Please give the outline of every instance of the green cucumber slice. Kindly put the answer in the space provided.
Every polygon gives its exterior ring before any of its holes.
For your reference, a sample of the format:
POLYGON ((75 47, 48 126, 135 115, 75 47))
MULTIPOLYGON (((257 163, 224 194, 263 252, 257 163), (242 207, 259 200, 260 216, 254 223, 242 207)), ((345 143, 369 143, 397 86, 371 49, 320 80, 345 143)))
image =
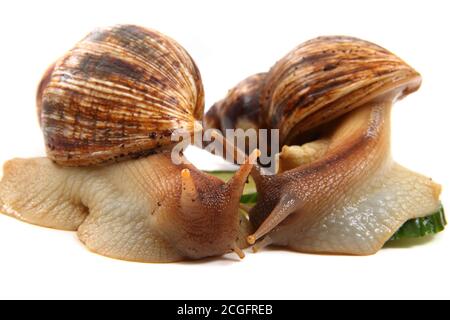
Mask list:
POLYGON ((421 218, 412 219, 408 221, 397 231, 389 241, 394 241, 402 239, 419 238, 427 236, 436 234, 443 231, 447 223, 443 206, 441 205, 438 211, 432 214, 425 217, 421 218))
POLYGON ((254 192, 254 193, 245 194, 241 196, 241 198, 240 202, 244 204, 255 204, 257 201, 258 193, 254 192))

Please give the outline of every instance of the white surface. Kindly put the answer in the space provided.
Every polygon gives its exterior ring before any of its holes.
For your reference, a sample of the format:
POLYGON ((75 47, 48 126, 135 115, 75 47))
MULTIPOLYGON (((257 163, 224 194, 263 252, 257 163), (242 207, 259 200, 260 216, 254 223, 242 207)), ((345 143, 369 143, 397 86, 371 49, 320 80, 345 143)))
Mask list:
MULTIPOLYGON (((377 43, 395 52, 422 73, 424 80, 422 89, 396 106, 393 121, 393 148, 396 159, 404 165, 432 177, 444 186, 442 198, 450 209, 449 126, 448 53, 450 49, 448 38, 450 8, 448 1, 377 1, 373 2, 353 1, 279 1, 268 3, 261 1, 197 1, 193 4, 186 1, 101 1, 51 2, 42 1, 2 1, 0 5, 0 94, 0 162, 13 157, 44 156, 44 147, 35 114, 35 89, 40 78, 47 66, 93 28, 119 23, 132 23, 154 28, 175 38, 191 53, 200 68, 204 81, 208 106, 223 96, 229 88, 248 75, 265 70, 299 43, 319 35, 340 34, 358 36, 377 43)), ((78 241, 75 234, 36 227, 0 215, 0 298, 304 298, 450 298, 450 230, 425 244, 403 249, 385 249, 371 257, 316 256, 278 251, 266 251, 255 255, 250 253, 243 262, 232 257, 204 262, 166 265, 139 264, 112 260, 88 252, 78 241)), ((202 162, 202 167, 211 167, 210 163, 202 162)))

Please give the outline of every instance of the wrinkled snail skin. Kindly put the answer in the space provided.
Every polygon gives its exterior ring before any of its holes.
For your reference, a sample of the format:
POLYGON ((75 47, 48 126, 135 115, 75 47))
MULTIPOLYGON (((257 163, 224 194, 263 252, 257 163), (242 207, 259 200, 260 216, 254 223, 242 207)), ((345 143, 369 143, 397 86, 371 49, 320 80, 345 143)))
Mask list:
POLYGON ((194 130, 194 121, 203 119, 204 93, 199 71, 191 57, 178 43, 159 32, 132 25, 121 25, 96 30, 83 39, 71 50, 47 70, 38 88, 37 103, 40 123, 44 134, 48 157, 60 165, 69 166, 88 166, 115 162, 152 154, 159 148, 172 144, 171 135, 175 129, 185 130, 191 134, 194 130))
MULTIPOLYGON (((439 208, 440 187, 430 179, 402 167, 391 159, 389 145, 389 117, 392 102, 380 100, 366 105, 346 115, 326 139, 320 141, 319 152, 325 153, 317 159, 305 161, 298 167, 282 172, 275 176, 263 177, 254 175, 260 196, 257 205, 250 211, 251 223, 259 229, 248 239, 252 243, 258 239, 263 238, 256 248, 270 244, 285 246, 301 252, 362 255, 368 255, 376 253, 406 221, 413 218, 422 217, 439 208)), ((283 166, 288 167, 305 155, 300 149, 290 153, 286 146, 280 157, 280 162, 288 162, 283 166)))
POLYGON ((92 251, 109 257, 140 262, 169 262, 217 256, 233 251, 243 256, 241 249, 247 246, 245 239, 250 230, 249 222, 239 211, 239 200, 251 169, 250 159, 240 169, 229 183, 225 183, 198 170, 192 165, 174 165, 171 160, 170 153, 161 153, 145 158, 127 161, 107 166, 87 168, 74 168, 58 166, 47 158, 17 159, 7 162, 4 167, 4 176, 0 183, 0 212, 29 223, 52 228, 77 231, 79 239, 92 251))

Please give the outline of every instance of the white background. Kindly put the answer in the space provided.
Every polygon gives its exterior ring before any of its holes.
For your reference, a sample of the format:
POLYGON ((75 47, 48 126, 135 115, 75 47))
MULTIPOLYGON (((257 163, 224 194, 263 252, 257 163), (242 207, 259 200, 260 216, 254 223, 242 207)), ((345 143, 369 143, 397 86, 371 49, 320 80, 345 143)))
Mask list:
MULTIPOLYGON (((295 46, 304 41, 320 35, 343 34, 357 36, 377 43, 393 51, 422 73, 424 80, 421 90, 396 105, 393 119, 393 151, 397 160, 404 165, 432 177, 444 186, 442 200, 450 207, 449 107, 449 19, 450 9, 447 1, 272 1, 159 1, 42 1, 0 1, 0 163, 10 158, 44 155, 44 148, 35 113, 35 91, 39 80, 48 65, 61 55, 93 28, 119 23, 132 23, 156 29, 176 39, 191 53, 202 73, 208 106, 223 96, 229 88, 248 75, 265 70, 295 46)), ((244 261, 239 261, 233 256, 203 262, 162 265, 142 264, 112 260, 88 252, 78 241, 75 234, 36 227, 0 215, 0 298, 255 298, 450 298, 450 230, 422 244, 412 244, 408 247, 384 249, 375 256, 367 257, 319 256, 268 250, 258 254, 249 253, 244 261)), ((211 167, 211 163, 197 163, 202 167, 211 167)))

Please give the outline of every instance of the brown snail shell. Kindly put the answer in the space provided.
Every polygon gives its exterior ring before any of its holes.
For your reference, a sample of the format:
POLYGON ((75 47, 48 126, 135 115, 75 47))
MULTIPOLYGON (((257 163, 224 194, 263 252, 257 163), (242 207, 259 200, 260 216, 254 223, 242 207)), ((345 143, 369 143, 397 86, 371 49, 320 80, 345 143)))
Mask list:
POLYGON ((275 64, 268 74, 261 97, 261 102, 263 106, 263 121, 271 128, 280 128, 280 138, 283 144, 287 144, 294 138, 302 133, 323 123, 328 122, 380 96, 407 84, 401 97, 415 91, 420 87, 421 79, 419 74, 402 60, 387 50, 370 42, 351 37, 330 36, 317 38, 300 45, 275 64))
POLYGON ((189 54, 175 41, 159 32, 132 25, 120 25, 97 30, 91 33, 60 59, 46 72, 39 87, 37 100, 38 110, 47 148, 48 157, 58 164, 66 166, 85 166, 94 165, 152 154, 156 149, 172 144, 171 135, 176 128, 192 133, 194 129, 194 121, 202 119, 204 104, 204 92, 199 71, 189 54))
POLYGON ((259 104, 253 112, 259 112, 260 116, 258 128, 280 129, 280 145, 291 144, 300 136, 311 130, 331 121, 370 101, 399 88, 405 88, 399 94, 399 98, 417 90, 421 83, 420 74, 399 58, 387 50, 373 43, 352 37, 329 36, 314 39, 301 44, 276 63, 266 75, 264 80, 259 81, 259 85, 254 85, 250 93, 255 95, 252 99, 247 91, 240 88, 246 86, 245 80, 232 89, 226 98, 210 109, 206 116, 210 123, 227 123, 238 124, 241 118, 245 119, 251 111, 241 112, 243 105, 242 101, 252 101, 259 97, 259 104), (240 99, 236 99, 236 92, 244 92, 240 99))
POLYGON ((212 106, 205 116, 203 125, 207 128, 217 129, 225 133, 225 130, 238 128, 246 130, 251 128, 258 129, 260 125, 261 110, 259 100, 262 87, 267 75, 266 73, 259 73, 246 78, 229 91, 226 98, 218 102, 212 106))

